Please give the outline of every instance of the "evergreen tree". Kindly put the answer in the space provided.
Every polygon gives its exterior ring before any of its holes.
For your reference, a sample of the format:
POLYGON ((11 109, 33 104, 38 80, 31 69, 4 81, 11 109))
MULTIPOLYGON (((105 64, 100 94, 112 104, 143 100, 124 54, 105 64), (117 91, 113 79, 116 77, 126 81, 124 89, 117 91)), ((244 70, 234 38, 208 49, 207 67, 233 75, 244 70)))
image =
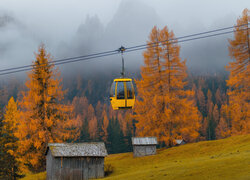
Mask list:
POLYGON ((234 38, 233 40, 229 40, 230 45, 229 46, 229 53, 230 57, 236 61, 231 62, 227 68, 230 72, 229 81, 228 79, 227 84, 230 88, 228 92, 229 100, 229 109, 231 112, 232 134, 245 134, 250 133, 250 93, 249 88, 250 90, 250 76, 249 78, 250 70, 250 42, 249 38, 250 30, 248 26, 250 21, 249 10, 245 9, 242 14, 242 16, 237 21, 237 27, 235 27, 234 38))
POLYGON ((88 123, 87 117, 84 117, 80 115, 80 116, 77 117, 80 118, 82 122, 81 126, 79 126, 80 130, 80 134, 76 142, 89 142, 90 140, 90 136, 89 132, 88 123))
POLYGON ((228 109, 227 105, 222 105, 220 113, 220 119, 218 124, 216 128, 216 138, 219 139, 224 138, 230 136, 231 132, 231 128, 230 125, 231 125, 228 109))
POLYGON ((108 137, 107 148, 109 153, 111 154, 115 153, 119 153, 126 152, 126 145, 124 141, 124 137, 118 121, 117 119, 111 118, 110 122, 108 126, 108 137))
POLYGON ((13 97, 11 97, 5 109, 5 112, 3 121, 3 125, 1 129, 1 151, 3 153, 1 156, 3 162, 0 164, 4 166, 2 168, 1 166, 2 172, 6 176, 2 179, 16 179, 17 177, 21 177, 19 170, 19 163, 17 160, 17 151, 16 153, 18 140, 15 136, 16 131, 17 133, 17 126, 19 122, 20 118, 20 113, 18 109, 17 110, 17 105, 13 97))
POLYGON ((135 109, 135 118, 138 122, 136 125, 138 135, 143 136, 156 136, 160 142, 164 143, 168 146, 172 146, 175 142, 175 138, 183 138, 187 141, 194 141, 199 135, 198 130, 200 126, 200 119, 198 111, 194 101, 194 92, 190 90, 184 90, 184 86, 188 83, 185 80, 187 77, 185 61, 181 61, 179 54, 180 52, 180 45, 179 47, 172 31, 171 32, 165 27, 161 30, 154 27, 150 35, 147 49, 144 53, 144 61, 145 65, 141 69, 141 73, 142 79, 137 81, 136 82, 139 97, 136 102, 135 109))
POLYGON ((27 92, 23 92, 23 97, 20 103, 22 112, 20 122, 18 126, 18 132, 16 136, 19 140, 18 153, 22 154, 18 159, 32 171, 45 171, 45 158, 44 153, 48 143, 57 142, 63 142, 69 139, 73 139, 78 136, 78 132, 76 119, 72 117, 72 106, 61 104, 64 97, 65 91, 62 90, 61 79, 60 81, 58 71, 53 69, 55 67, 52 63, 51 56, 45 50, 45 46, 41 44, 36 55, 36 59, 33 63, 33 69, 28 75, 28 81, 26 82, 27 92))
POLYGON ((103 121, 102 125, 101 138, 104 142, 107 142, 108 138, 108 132, 109 120, 107 116, 106 110, 104 109, 102 113, 102 123, 103 121))

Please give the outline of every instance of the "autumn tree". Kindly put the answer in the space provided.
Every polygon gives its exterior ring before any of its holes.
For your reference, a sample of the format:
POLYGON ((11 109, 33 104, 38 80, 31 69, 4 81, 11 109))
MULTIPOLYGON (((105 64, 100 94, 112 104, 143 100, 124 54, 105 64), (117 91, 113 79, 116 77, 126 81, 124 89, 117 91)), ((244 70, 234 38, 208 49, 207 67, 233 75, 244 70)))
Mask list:
POLYGON ((160 142, 164 142, 168 146, 172 146, 175 142, 175 138, 183 138, 187 141, 194 141, 199 135, 198 130, 200 125, 199 123, 200 119, 197 108, 194 104, 194 92, 190 90, 183 90, 187 82, 185 80, 187 76, 186 69, 186 61, 182 61, 179 55, 180 51, 180 47, 177 42, 172 31, 169 31, 167 27, 165 27, 161 30, 154 27, 150 35, 146 51, 144 53, 144 61, 145 65, 141 68, 141 73, 142 79, 135 82, 137 86, 139 99, 138 97, 135 108, 135 115, 134 117, 138 122, 136 126, 138 135, 143 136, 156 136, 160 142))
POLYGON ((101 133, 102 131, 101 136, 103 141, 106 142, 107 142, 108 136, 108 130, 109 120, 105 109, 103 109, 102 116, 103 123, 102 124, 102 129, 101 133))
POLYGON ((216 91, 215 96, 216 103, 218 107, 219 109, 223 103, 223 98, 221 92, 220 93, 220 89, 219 87, 216 91))
POLYGON ((88 100, 85 96, 79 97, 75 96, 77 97, 74 97, 73 102, 72 101, 74 115, 78 122, 80 122, 79 128, 80 132, 79 136, 76 142, 84 142, 89 141, 89 133, 88 129, 89 125, 87 117, 89 104, 88 101, 88 100))
MULTIPOLYGON (((209 88, 207 94, 207 119, 206 117, 207 123, 207 139, 210 140, 214 140, 215 138, 215 130, 216 126, 213 114, 214 106, 212 99, 212 93, 209 88)), ((217 109, 218 112, 218 107, 216 107, 217 109)))
POLYGON ((13 97, 11 97, 7 105, 6 105, 4 117, 3 121, 3 125, 1 131, 2 135, 0 139, 1 144, 4 152, 1 155, 5 160, 3 164, 2 163, 3 167, 1 167, 2 175, 0 175, 0 179, 16 179, 16 178, 21 176, 19 170, 19 163, 17 160, 17 151, 16 153, 17 147, 17 143, 18 139, 15 137, 15 133, 17 133, 17 126, 19 122, 20 118, 20 113, 17 107, 17 103, 15 101, 13 97))
POLYGON ((97 119, 95 115, 95 111, 92 105, 90 104, 88 108, 88 112, 87 117, 88 121, 89 133, 91 139, 93 140, 97 140, 99 138, 98 129, 98 124, 97 119))
POLYGON ((220 117, 219 122, 216 128, 216 138, 218 139, 225 138, 229 136, 230 136, 231 132, 231 125, 230 114, 229 109, 227 105, 222 105, 220 112, 220 117))
POLYGON ((77 124, 74 118, 72 118, 72 106, 61 104, 64 97, 65 91, 62 90, 62 86, 58 70, 55 71, 51 56, 46 51, 44 45, 41 45, 36 54, 36 59, 33 63, 32 70, 28 74, 28 79, 25 85, 29 91, 22 93, 23 97, 20 103, 21 109, 21 117, 18 129, 17 137, 19 141, 18 151, 21 155, 19 160, 29 168, 34 171, 43 171, 45 167, 45 158, 44 153, 48 143, 57 142, 64 142, 70 139, 74 139, 78 134, 77 124))
POLYGON ((202 87, 199 87, 196 94, 198 107, 203 116, 207 115, 206 114, 206 102, 204 94, 201 88, 202 87))
POLYGON ((250 71, 250 42, 249 37, 250 31, 248 26, 250 21, 249 10, 245 9, 242 14, 242 16, 237 21, 237 26, 235 26, 234 39, 229 40, 229 55, 234 61, 229 63, 227 68, 230 72, 229 79, 227 82, 227 84, 230 88, 228 92, 229 100, 229 109, 231 113, 232 134, 243 134, 250 133, 250 104, 249 106, 250 98, 250 75, 249 77, 250 71))

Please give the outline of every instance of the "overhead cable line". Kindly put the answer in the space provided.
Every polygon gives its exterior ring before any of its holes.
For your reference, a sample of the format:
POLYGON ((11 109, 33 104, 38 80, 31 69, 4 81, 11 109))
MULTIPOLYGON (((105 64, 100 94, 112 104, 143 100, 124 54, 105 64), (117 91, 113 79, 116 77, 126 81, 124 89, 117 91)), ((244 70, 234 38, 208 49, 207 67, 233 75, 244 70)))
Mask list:
MULTIPOLYGON (((172 44, 185 42, 190 41, 201 39, 217 36, 227 34, 229 34, 233 32, 237 32, 234 30, 232 31, 230 31, 219 33, 203 36, 193 38, 185 39, 180 41, 176 41, 178 40, 178 38, 172 39, 167 40, 169 41, 160 41, 156 42, 159 43, 159 42, 163 44, 167 44, 167 42, 170 42, 172 44)), ((155 43, 149 43, 149 45, 154 45, 152 46, 146 47, 148 46, 144 47, 141 47, 129 50, 126 50, 126 52, 131 52, 144 49, 149 48, 157 47, 158 46, 162 46, 160 45, 155 45, 153 44, 157 44, 155 43)), ((239 31, 247 30, 247 27, 246 29, 238 30, 239 31)))
MULTIPOLYGON (((200 33, 193 34, 176 38, 163 41, 160 41, 156 43, 168 41, 181 39, 199 35, 211 33, 225 30, 230 29, 236 27, 238 27, 247 25, 249 24, 243 24, 243 25, 227 27, 226 28, 222 28, 214 30, 204 32, 200 33)), ((109 51, 98 53, 87 55, 80 56, 68 58, 56 60, 53 61, 53 63, 60 62, 69 61, 74 59, 85 58, 94 56, 99 55, 115 52, 118 50, 112 50, 114 51, 109 51)), ((12 68, 11 68, 0 70, 0 73, 3 72, 15 70, 20 69, 31 67, 34 65, 25 65, 27 66, 23 66, 12 68)), ((126 49, 126 50, 135 49, 141 47, 145 47, 149 45, 154 44, 155 43, 151 43, 147 44, 139 45, 127 48, 126 49)))
MULTIPOLYGON (((233 26, 222 28, 217 29, 203 32, 199 33, 197 33, 189 35, 179 37, 167 40, 162 41, 158 41, 157 43, 168 42, 166 41, 174 40, 183 39, 195 36, 203 35, 204 34, 208 34, 212 33, 226 30, 231 29, 236 27, 240 27, 248 25, 249 23, 248 24, 244 24, 236 26, 233 26)), ((125 49, 127 50, 136 48, 150 45, 155 44, 155 42, 153 43, 151 43, 140 45, 135 46, 127 48, 125 49)))
MULTIPOLYGON (((168 42, 175 43, 179 43, 184 42, 212 37, 227 34, 234 32, 236 32, 236 30, 229 31, 213 34, 209 33, 212 33, 234 28, 244 26, 249 24, 244 24, 244 25, 222 28, 210 31, 203 32, 189 35, 180 37, 157 42, 140 45, 135 46, 126 48, 125 54, 127 52, 129 52, 136 51, 148 48, 151 48, 156 47, 155 43, 161 43, 163 44, 168 42), (205 34, 211 34, 205 36, 199 36, 201 35, 205 35, 205 34), (177 41, 181 39, 185 40, 177 41), (200 37, 195 37, 193 36, 198 36, 200 37), (188 37, 193 37, 195 38, 190 38, 188 37), (154 45, 155 46, 150 46, 150 45, 154 45), (189 39, 185 39, 187 38, 189 38, 189 39)), ((53 63, 53 65, 58 65, 76 62, 81 61, 85 61, 96 58, 114 55, 118 53, 118 50, 111 50, 113 51, 109 51, 98 53, 74 57, 62 59, 58 59, 49 63, 53 63)), ((30 70, 34 68, 34 65, 25 65, 27 66, 23 66, 5 69, 0 70, 0 75, 5 75, 19 72, 26 71, 30 70)), ((242 29, 237 31, 246 30, 249 28, 246 28, 242 29)), ((38 67, 35 68, 37 68, 41 67, 46 64, 42 64, 38 67)))
MULTIPOLYGON (((115 50, 111 51, 109 51, 98 53, 88 55, 84 55, 75 57, 66 58, 62 59, 54 60, 53 63, 67 61, 75 59, 83 58, 87 58, 89 57, 103 55, 114 52, 118 52, 115 50)), ((34 65, 24 65, 26 66, 14 67, 16 68, 11 68, 0 70, 0 72, 2 72, 14 70, 25 68, 29 68, 33 66, 34 65)), ((41 65, 43 65, 42 63, 41 65)))
MULTIPOLYGON (((68 63, 76 62, 81 61, 85 61, 96 58, 102 57, 109 56, 117 54, 116 50, 115 52, 106 54, 102 54, 97 56, 88 56, 85 58, 78 58, 77 60, 77 58, 70 61, 62 61, 54 63, 56 61, 50 62, 54 64, 51 65, 60 65, 68 63)), ((42 64, 37 67, 33 67, 34 65, 27 66, 26 68, 22 69, 15 70, 17 69, 16 67, 14 71, 7 72, 1 73, 0 72, 0 77, 1 75, 5 75, 19 72, 32 70, 33 68, 37 68, 42 67, 46 64, 42 64)))

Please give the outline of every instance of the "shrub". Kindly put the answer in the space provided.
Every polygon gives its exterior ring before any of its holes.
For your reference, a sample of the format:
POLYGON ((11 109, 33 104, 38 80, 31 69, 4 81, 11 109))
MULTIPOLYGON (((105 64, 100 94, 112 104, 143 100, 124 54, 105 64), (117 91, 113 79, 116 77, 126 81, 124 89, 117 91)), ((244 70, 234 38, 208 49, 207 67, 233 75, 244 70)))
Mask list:
POLYGON ((111 174, 114 170, 114 167, 110 164, 105 164, 104 166, 104 170, 105 176, 107 176, 111 174))

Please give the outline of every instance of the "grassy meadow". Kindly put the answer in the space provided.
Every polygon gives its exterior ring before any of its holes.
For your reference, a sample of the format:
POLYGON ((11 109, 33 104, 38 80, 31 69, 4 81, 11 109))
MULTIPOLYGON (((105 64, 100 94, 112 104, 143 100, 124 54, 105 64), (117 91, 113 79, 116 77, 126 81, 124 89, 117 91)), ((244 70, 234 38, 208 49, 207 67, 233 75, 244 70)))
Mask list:
MULTIPOLYGON (((250 178, 250 135, 243 135, 239 136, 235 136, 222 140, 206 141, 184 145, 167 149, 158 149, 157 155, 137 158, 133 158, 133 153, 112 154, 105 158, 105 164, 110 164, 114 167, 114 171, 108 176, 104 178, 105 180, 112 179, 122 179, 126 180, 131 179, 139 180, 158 179, 208 179, 225 179, 229 180, 242 179, 246 180, 250 178)), ((45 179, 45 173, 41 173, 36 175, 28 175, 25 179, 45 179)))

